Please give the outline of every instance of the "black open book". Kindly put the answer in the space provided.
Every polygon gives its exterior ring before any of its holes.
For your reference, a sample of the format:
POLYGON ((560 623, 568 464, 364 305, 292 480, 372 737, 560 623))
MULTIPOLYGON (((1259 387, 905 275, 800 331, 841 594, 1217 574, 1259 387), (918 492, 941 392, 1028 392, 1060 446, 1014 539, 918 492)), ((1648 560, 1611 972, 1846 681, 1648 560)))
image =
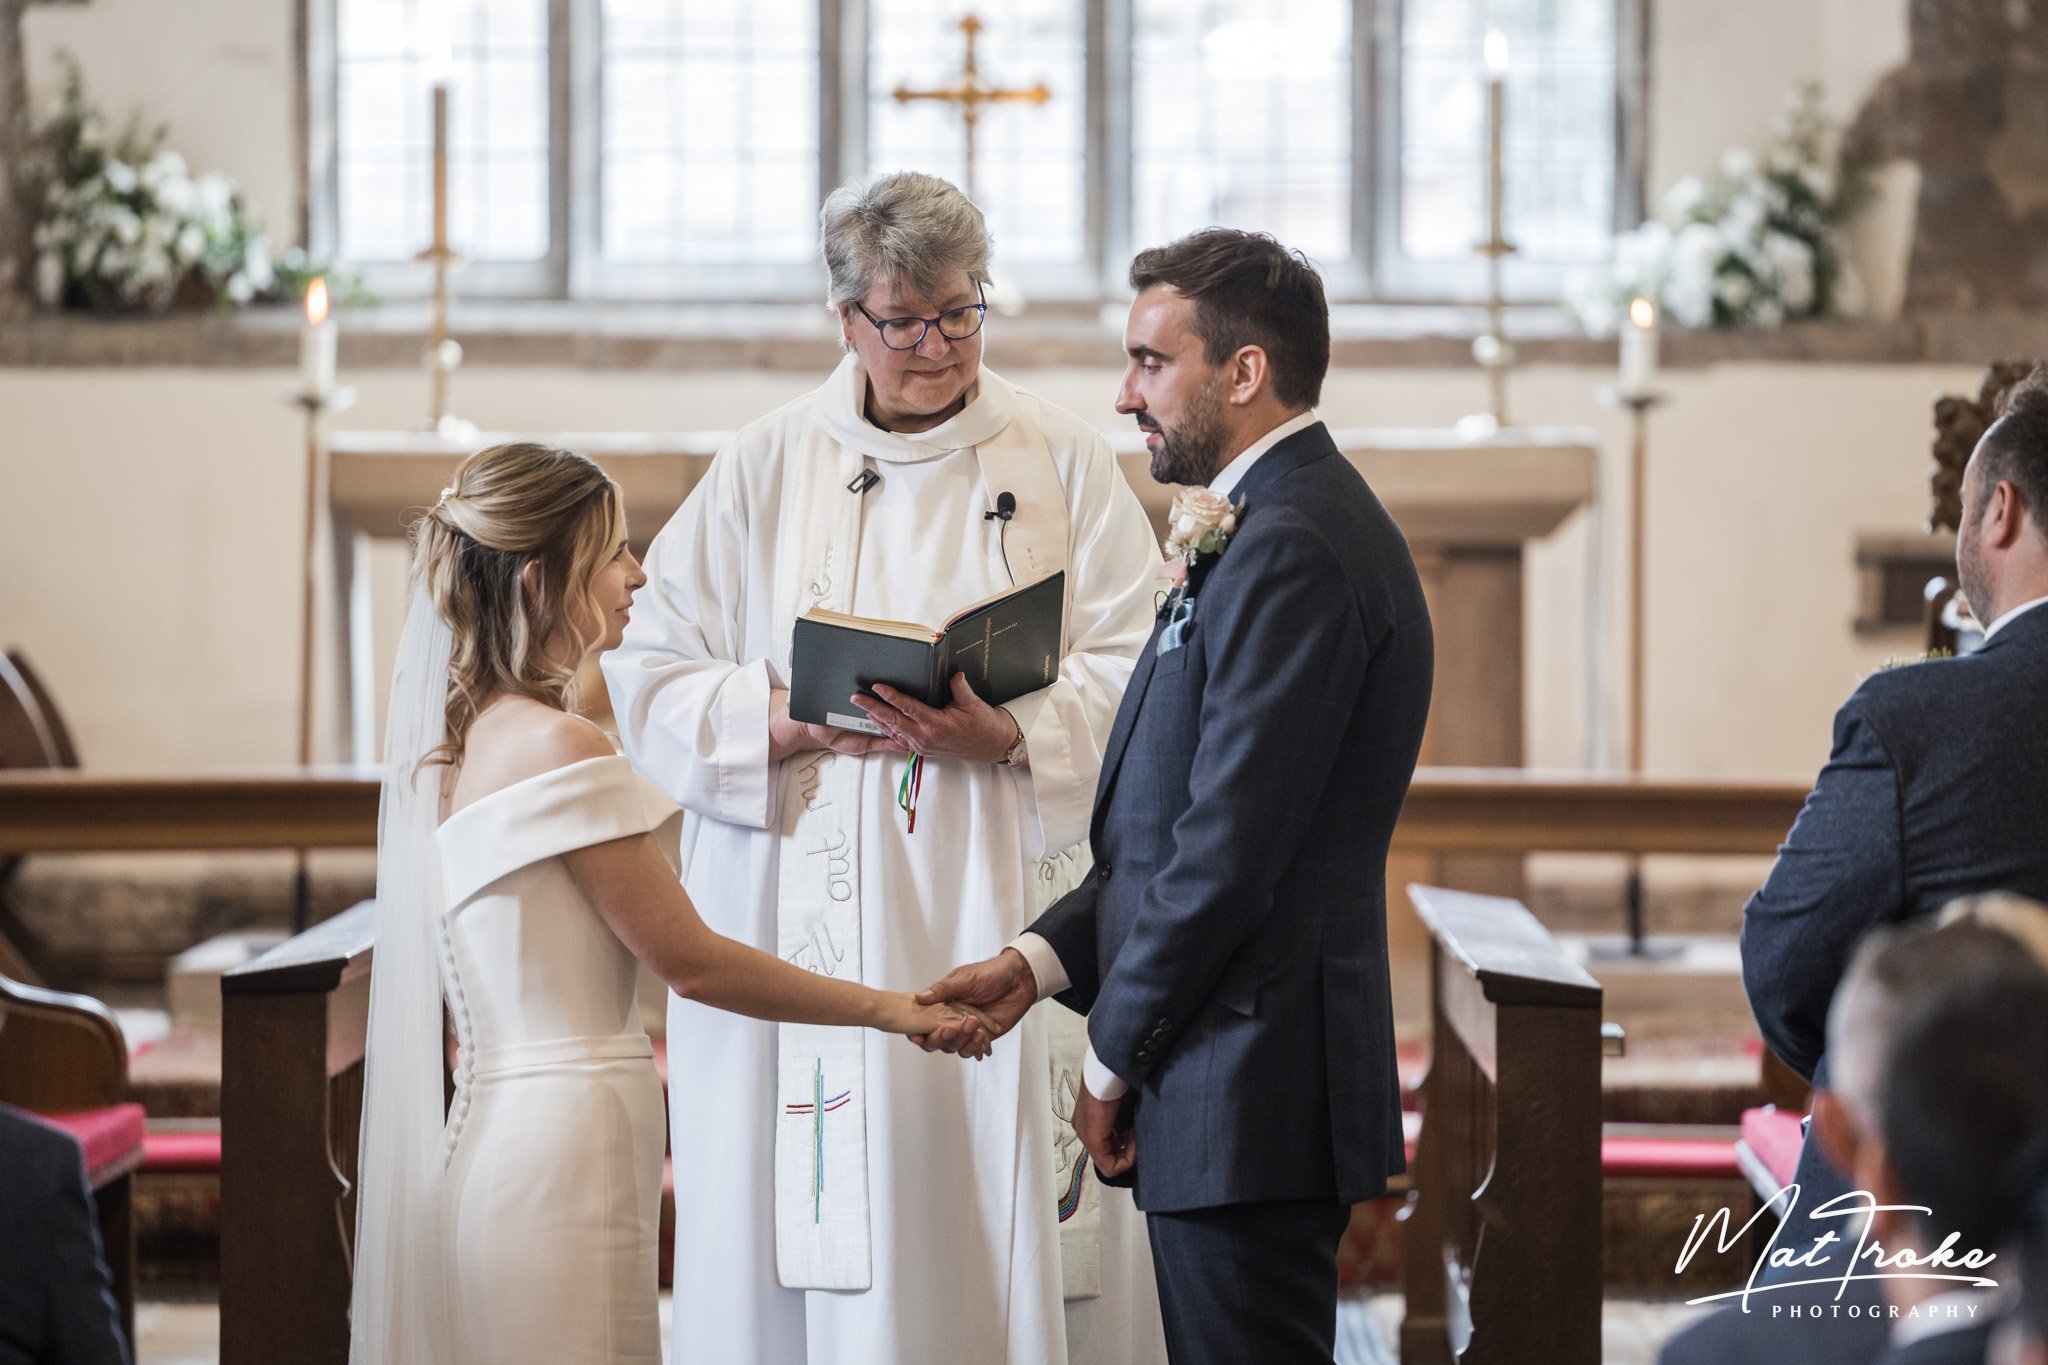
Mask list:
POLYGON ((950 702, 952 674, 963 671, 974 691, 988 704, 997 705, 1051 684, 1058 677, 1064 612, 1064 572, 1059 572, 967 607, 938 628, 815 609, 799 617, 794 627, 789 711, 795 720, 873 734, 879 730, 849 699, 881 682, 937 708, 950 702))

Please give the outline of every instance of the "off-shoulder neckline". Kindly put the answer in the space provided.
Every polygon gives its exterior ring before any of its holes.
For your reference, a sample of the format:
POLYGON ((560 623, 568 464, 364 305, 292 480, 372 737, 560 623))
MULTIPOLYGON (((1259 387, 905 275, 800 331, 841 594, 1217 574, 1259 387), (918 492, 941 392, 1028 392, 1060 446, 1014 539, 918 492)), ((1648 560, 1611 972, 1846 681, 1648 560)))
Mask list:
POLYGON ((592 764, 629 763, 627 756, 622 754, 613 754, 593 757, 554 767, 505 785, 471 801, 442 820, 436 828, 437 835, 474 811, 533 784, 584 768, 592 764))

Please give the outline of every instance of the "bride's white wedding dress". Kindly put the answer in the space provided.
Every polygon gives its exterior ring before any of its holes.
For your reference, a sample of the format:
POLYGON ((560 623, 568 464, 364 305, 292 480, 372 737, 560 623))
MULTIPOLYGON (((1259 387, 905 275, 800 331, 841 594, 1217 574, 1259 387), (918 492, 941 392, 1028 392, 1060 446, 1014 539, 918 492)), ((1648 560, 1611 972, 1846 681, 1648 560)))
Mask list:
POLYGON ((447 907, 439 934, 442 978, 459 1045, 454 1094, 448 1113, 440 1229, 448 1270, 450 1330, 460 1360, 481 1365, 660 1365, 657 1242, 666 1117, 661 1087, 635 1000, 636 960, 574 885, 561 854, 638 833, 653 833, 673 867, 681 812, 620 755, 579 762, 500 789, 453 813, 437 831, 447 907))

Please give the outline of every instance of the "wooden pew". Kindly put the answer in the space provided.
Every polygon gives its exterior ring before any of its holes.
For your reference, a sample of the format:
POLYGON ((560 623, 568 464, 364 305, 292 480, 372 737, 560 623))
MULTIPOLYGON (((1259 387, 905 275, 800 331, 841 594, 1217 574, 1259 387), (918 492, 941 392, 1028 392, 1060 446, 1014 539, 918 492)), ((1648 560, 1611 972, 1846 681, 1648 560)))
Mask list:
POLYGON ((363 902, 223 976, 220 1365, 346 1365, 357 1162, 374 925, 373 902, 363 902))
POLYGON ((1601 1359, 1602 1227, 1601 1112, 1601 988, 1517 901, 1412 885, 1408 891, 1431 934, 1432 1054, 1422 1090, 1423 1123, 1414 1162, 1405 1241, 1405 1313, 1399 1346, 1405 1365, 1491 1365, 1495 1362, 1593 1365, 1601 1359))

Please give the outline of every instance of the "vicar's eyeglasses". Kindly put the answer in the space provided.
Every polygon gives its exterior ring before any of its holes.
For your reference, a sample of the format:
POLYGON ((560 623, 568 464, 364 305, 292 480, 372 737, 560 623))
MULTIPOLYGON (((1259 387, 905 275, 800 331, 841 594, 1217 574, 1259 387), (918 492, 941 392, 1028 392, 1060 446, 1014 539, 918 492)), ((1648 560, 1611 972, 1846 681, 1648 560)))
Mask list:
POLYGON ((920 345, 931 327, 936 325, 941 335, 949 340, 960 341, 974 336, 982 327, 988 306, 984 298, 976 304, 953 309, 930 318, 911 316, 877 318, 856 300, 855 306, 877 329, 885 346, 895 351, 910 351, 920 345))

